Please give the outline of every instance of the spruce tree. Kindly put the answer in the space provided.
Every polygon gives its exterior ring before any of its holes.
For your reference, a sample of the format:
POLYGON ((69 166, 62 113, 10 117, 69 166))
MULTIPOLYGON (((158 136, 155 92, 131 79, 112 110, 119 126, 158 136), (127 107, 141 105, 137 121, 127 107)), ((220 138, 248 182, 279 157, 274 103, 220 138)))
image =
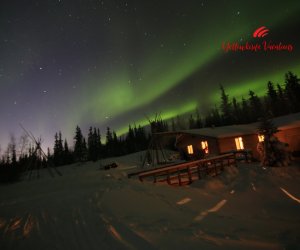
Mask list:
POLYGON ((97 149, 97 153, 98 157, 96 158, 101 159, 103 156, 103 147, 101 141, 101 134, 99 129, 98 127, 97 132, 94 130, 94 134, 96 134, 95 137, 96 137, 97 149))
POLYGON ((127 151, 128 153, 132 153, 136 151, 135 137, 134 130, 135 129, 132 129, 131 125, 129 125, 128 132, 126 137, 127 151))
POLYGON ((83 136, 81 130, 79 126, 77 126, 76 129, 74 140, 75 140, 74 151, 74 156, 76 161, 83 161, 84 159, 84 153, 83 136))
POLYGON ((242 97, 242 109, 241 107, 242 113, 242 123, 249 123, 251 120, 251 111, 247 100, 242 97))
POLYGON ((192 114, 191 113, 189 120, 189 129, 195 129, 196 128, 196 124, 195 119, 194 119, 192 114))
POLYGON ((203 123, 199 113, 199 111, 197 108, 195 112, 196 112, 195 129, 196 128, 202 128, 203 127, 203 123))
POLYGON ((82 151, 82 161, 86 161, 88 157, 88 153, 87 144, 85 139, 83 136, 82 151))
POLYGON ((176 131, 176 127, 175 122, 173 117, 171 120, 171 127, 172 131, 176 131))
POLYGON ((62 136, 61 132, 57 133, 56 133, 54 137, 55 137, 54 147, 53 149, 54 153, 53 156, 54 164, 57 166, 63 165, 64 163, 64 158, 63 147, 62 136))
POLYGON ((250 122, 254 122, 258 121, 258 119, 263 117, 264 109, 262 104, 258 96, 251 90, 249 91, 249 95, 250 113, 250 118, 251 118, 250 122))
POLYGON ((292 112, 296 112, 300 111, 300 80, 296 75, 289 71, 289 72, 285 74, 285 92, 287 99, 289 103, 290 111, 292 112))
POLYGON ((229 100, 229 96, 225 93, 224 87, 221 85, 220 84, 221 96, 221 104, 220 106, 222 114, 223 125, 228 125, 232 123, 232 106, 229 100))
POLYGON ((287 107, 287 103, 284 91, 279 83, 278 85, 277 83, 278 102, 279 110, 279 115, 289 114, 287 113, 289 113, 289 109, 287 107))
POLYGON ((59 153, 60 155, 59 148, 59 144, 58 133, 55 133, 54 139, 55 137, 53 152, 54 152, 53 157, 54 162, 55 166, 58 166, 59 164, 59 153))
POLYGON ((107 127, 106 138, 106 146, 105 144, 106 151, 105 149, 106 153, 106 157, 111 157, 113 154, 113 139, 112 134, 109 127, 107 127))
POLYGON ((261 155, 261 159, 263 167, 264 166, 285 166, 289 164, 290 160, 289 152, 288 152, 286 144, 283 143, 278 140, 274 135, 278 130, 271 120, 266 117, 262 119, 260 124, 258 128, 258 132, 262 135, 264 136, 264 141, 259 143, 258 144, 258 150, 261 155))
POLYGON ((72 163, 72 158, 70 150, 69 152, 69 147, 67 141, 67 139, 64 140, 64 141, 63 158, 64 164, 68 164, 72 163))
POLYGON ((276 91, 274 87, 274 85, 270 80, 267 85, 267 102, 268 110, 270 110, 271 111, 273 116, 278 116, 280 114, 279 105, 279 99, 276 91))
POLYGON ((88 139, 88 160, 95 161, 97 160, 97 151, 96 138, 94 133, 93 132, 93 128, 91 127, 89 128, 88 139))
POLYGON ((233 97, 232 102, 233 115, 232 119, 235 124, 239 124, 242 123, 242 111, 240 105, 237 101, 235 97, 234 99, 233 97))

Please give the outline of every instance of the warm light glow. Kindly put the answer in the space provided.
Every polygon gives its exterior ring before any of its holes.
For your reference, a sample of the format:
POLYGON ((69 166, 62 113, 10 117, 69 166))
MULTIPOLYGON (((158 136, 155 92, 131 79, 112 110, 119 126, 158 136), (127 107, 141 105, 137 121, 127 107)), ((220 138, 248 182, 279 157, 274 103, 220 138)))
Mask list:
POLYGON ((209 153, 208 146, 208 142, 206 141, 201 141, 201 147, 205 152, 207 155, 209 153))
POLYGON ((242 137, 237 137, 236 139, 235 137, 235 141, 237 150, 243 150, 244 148, 244 146, 243 142, 242 137))
POLYGON ((258 135, 258 140, 259 142, 263 142, 264 140, 264 135, 258 135))
POLYGON ((187 146, 188 154, 193 154, 193 146, 192 145, 189 145, 187 146))

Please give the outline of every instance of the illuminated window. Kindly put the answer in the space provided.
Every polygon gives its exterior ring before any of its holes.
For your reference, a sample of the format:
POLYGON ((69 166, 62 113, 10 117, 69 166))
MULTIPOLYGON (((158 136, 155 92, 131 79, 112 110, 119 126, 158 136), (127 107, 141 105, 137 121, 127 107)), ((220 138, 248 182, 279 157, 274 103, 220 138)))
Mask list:
POLYGON ((201 147, 205 152, 207 155, 209 153, 208 146, 208 142, 206 141, 201 141, 201 147))
POLYGON ((193 154, 193 146, 192 145, 189 145, 187 146, 188 154, 193 154))
POLYGON ((237 137, 236 139, 235 137, 235 141, 237 150, 243 150, 244 148, 244 146, 243 142, 242 137, 237 137))
POLYGON ((263 142, 264 140, 264 135, 258 135, 258 140, 259 142, 263 142))

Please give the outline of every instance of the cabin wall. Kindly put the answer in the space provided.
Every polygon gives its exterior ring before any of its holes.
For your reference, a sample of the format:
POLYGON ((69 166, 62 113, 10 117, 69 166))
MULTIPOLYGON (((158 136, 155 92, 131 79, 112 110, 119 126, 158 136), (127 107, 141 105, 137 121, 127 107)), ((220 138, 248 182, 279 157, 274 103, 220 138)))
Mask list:
POLYGON ((178 149, 183 151, 187 154, 188 154, 187 150, 187 146, 192 144, 194 153, 195 154, 200 151, 202 151, 201 142, 202 141, 207 141, 208 143, 209 156, 210 155, 217 155, 219 154, 219 150, 218 143, 216 138, 202 136, 192 135, 183 135, 177 143, 177 147, 178 149))
POLYGON ((256 134, 253 134, 249 135, 244 135, 232 137, 222 138, 219 139, 219 144, 220 152, 223 153, 228 151, 237 150, 235 140, 235 138, 240 137, 242 137, 244 148, 246 150, 251 150, 254 158, 259 159, 259 154, 257 150, 258 139, 258 135, 256 134))
MULTIPOLYGON (((237 150, 235 142, 235 138, 242 137, 243 142, 245 150, 251 150, 254 158, 259 160, 260 156, 257 150, 258 138, 258 134, 243 135, 231 137, 222 138, 216 139, 218 138, 203 136, 199 135, 185 134, 177 141, 177 148, 182 151, 188 154, 187 149, 188 144, 193 146, 194 153, 197 153, 197 150, 202 150, 201 145, 201 141, 207 141, 208 143, 209 155, 217 155, 228 151, 237 150)), ((294 151, 300 151, 300 128, 294 128, 292 129, 287 129, 280 131, 276 133, 276 137, 281 141, 289 144, 289 150, 294 151)))
POLYGON ((300 151, 300 128, 295 128, 291 129, 288 129, 282 130, 276 133, 275 135, 279 140, 280 141, 287 143, 289 146, 289 150, 293 152, 294 151, 300 151))

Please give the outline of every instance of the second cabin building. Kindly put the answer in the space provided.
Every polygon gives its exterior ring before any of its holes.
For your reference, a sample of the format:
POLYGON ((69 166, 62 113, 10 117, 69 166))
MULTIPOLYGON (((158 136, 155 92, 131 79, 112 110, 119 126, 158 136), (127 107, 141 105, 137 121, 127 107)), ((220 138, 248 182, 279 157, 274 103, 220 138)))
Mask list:
MULTIPOLYGON (((224 153, 244 151, 245 152, 249 152, 254 158, 259 159, 259 154, 257 150, 257 144, 264 140, 263 135, 258 134, 257 130, 258 130, 259 123, 253 123, 251 124, 235 125, 219 127, 205 128, 162 133, 161 134, 165 136, 175 136, 176 138, 175 146, 180 152, 183 157, 187 159, 200 159, 206 156, 217 155, 224 153)), ((300 153, 300 113, 298 113, 272 119, 279 131, 274 135, 282 142, 287 143, 291 152, 300 153)))

